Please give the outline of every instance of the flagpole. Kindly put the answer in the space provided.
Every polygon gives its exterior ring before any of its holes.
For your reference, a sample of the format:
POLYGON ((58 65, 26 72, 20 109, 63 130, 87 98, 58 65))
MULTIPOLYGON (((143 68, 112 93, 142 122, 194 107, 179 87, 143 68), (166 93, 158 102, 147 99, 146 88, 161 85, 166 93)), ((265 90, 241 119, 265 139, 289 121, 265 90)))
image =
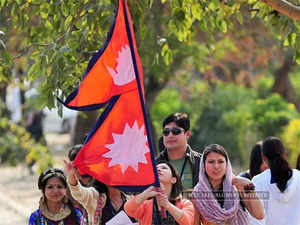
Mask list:
POLYGON ((147 115, 147 111, 145 105, 140 78, 139 76, 139 72, 137 66, 137 61, 135 55, 133 41, 133 39, 131 35, 131 30, 130 26, 127 12, 126 7, 126 0, 123 0, 124 14, 125 18, 125 22, 128 40, 129 41, 131 53, 136 79, 137 82, 139 95, 142 107, 143 115, 145 123, 147 134, 148 142, 150 150, 151 159, 153 163, 153 167, 155 179, 155 181, 153 185, 157 187, 160 187, 160 185, 157 171, 155 158, 154 155, 154 148, 153 146, 149 123, 147 115))
POLYGON ((161 225, 162 221, 161 223, 161 220, 158 207, 157 200, 154 196, 153 201, 154 207, 153 208, 154 212, 152 213, 157 212, 155 216, 156 217, 155 224, 157 224, 161 225), (154 210, 155 207, 156 210, 154 210))
MULTIPOLYGON (((125 22, 128 40, 130 45, 131 54, 134 68, 136 79, 137 82, 139 95, 141 103, 143 114, 144 119, 147 133, 148 142, 150 150, 151 159, 153 167, 154 177, 155 175, 155 181, 153 185, 159 188, 160 186, 158 175, 157 171, 155 158, 154 155, 154 150, 150 128, 148 119, 147 115, 147 111, 145 105, 140 78, 139 76, 139 72, 137 66, 137 60, 136 60, 133 42, 133 38, 132 38, 131 34, 133 31, 131 32, 131 28, 129 22, 126 6, 126 0, 122 0, 123 2, 124 14, 125 18, 125 22)), ((158 221, 154 222, 159 224, 157 225, 161 225, 161 221, 160 218, 159 213, 156 214, 158 221)), ((166 217, 166 213, 164 209, 162 207, 161 212, 162 212, 162 216, 166 217)), ((158 205, 157 204, 157 201, 155 197, 154 199, 154 204, 158 205)))

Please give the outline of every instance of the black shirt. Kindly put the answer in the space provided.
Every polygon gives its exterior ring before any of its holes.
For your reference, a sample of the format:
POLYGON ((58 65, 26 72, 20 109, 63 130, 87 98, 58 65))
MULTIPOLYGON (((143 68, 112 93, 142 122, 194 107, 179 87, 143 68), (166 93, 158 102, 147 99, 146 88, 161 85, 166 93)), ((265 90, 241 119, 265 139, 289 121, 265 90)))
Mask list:
MULTIPOLYGON (((125 195, 122 193, 121 192, 121 197, 123 201, 123 203, 121 207, 120 207, 118 211, 116 211, 112 205, 109 196, 107 199, 105 206, 102 211, 101 225, 104 225, 110 220, 118 213, 123 210, 126 213, 124 209, 124 205, 127 200, 125 195)), ((129 217, 130 219, 133 223, 137 221, 134 218, 130 217, 129 217)))

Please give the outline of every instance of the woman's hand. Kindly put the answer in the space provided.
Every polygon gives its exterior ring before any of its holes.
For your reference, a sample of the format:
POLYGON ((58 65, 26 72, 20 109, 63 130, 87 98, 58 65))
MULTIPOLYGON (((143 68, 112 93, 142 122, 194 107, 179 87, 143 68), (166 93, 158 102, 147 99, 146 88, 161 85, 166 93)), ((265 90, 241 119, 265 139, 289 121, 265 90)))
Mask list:
POLYGON ((246 178, 235 176, 232 180, 232 185, 234 185, 237 189, 239 192, 243 192, 245 191, 245 187, 246 187, 252 184, 251 181, 246 178))
POLYGON ((77 180, 76 173, 77 169, 73 166, 72 162, 67 162, 69 161, 64 160, 64 169, 66 174, 68 178, 69 183, 74 186, 77 185, 78 181, 77 180))
POLYGON ((240 192, 240 196, 246 207, 248 211, 251 215, 252 216, 257 219, 260 220, 264 218, 264 209, 263 205, 261 201, 258 197, 255 190, 255 187, 251 181, 245 178, 239 177, 234 177, 232 181, 232 184, 237 187, 238 191, 240 192))
POLYGON ((137 203, 141 203, 146 200, 150 198, 154 197, 158 195, 158 190, 157 192, 156 187, 152 186, 149 187, 141 193, 136 196, 136 201, 137 203))
POLYGON ((158 188, 158 195, 156 197, 159 207, 160 206, 166 209, 167 211, 171 203, 169 201, 168 196, 165 192, 165 188, 164 188, 163 184, 160 184, 160 188, 158 188))
POLYGON ((158 195, 158 192, 156 188, 157 187, 151 186, 148 188, 143 192, 145 196, 147 199, 150 198, 154 197, 158 195))

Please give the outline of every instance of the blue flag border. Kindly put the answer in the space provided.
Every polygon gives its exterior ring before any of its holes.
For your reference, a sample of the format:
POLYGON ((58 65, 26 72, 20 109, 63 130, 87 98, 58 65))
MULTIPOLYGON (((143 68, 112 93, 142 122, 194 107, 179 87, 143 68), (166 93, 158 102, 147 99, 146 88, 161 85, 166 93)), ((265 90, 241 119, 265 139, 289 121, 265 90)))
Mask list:
MULTIPOLYGON (((132 186, 113 186, 123 191, 130 192, 140 192, 153 185, 159 187, 160 185, 156 166, 156 162, 154 154, 154 150, 147 113, 143 96, 143 92, 136 58, 134 48, 132 33, 130 25, 128 13, 126 5, 126 0, 122 0, 123 1, 124 21, 125 21, 127 37, 129 42, 133 64, 137 83, 140 101, 141 103, 144 120, 147 136, 150 152, 154 175, 155 179, 154 183, 148 185, 140 186, 142 185, 132 186)), ((67 107, 74 110, 80 110, 82 111, 99 109, 100 108, 107 104, 107 106, 101 115, 100 115, 95 124, 89 133, 83 144, 87 144, 100 127, 107 117, 119 99, 120 95, 114 96, 108 101, 104 103, 100 104, 91 105, 78 107, 71 107, 66 105, 74 99, 78 92, 78 88, 69 95, 65 102, 64 102, 58 98, 61 103, 67 107)), ((96 62, 101 56, 108 45, 111 39, 115 25, 117 16, 120 9, 119 2, 118 4, 118 9, 111 29, 108 35, 108 37, 104 45, 93 57, 90 61, 87 70, 84 75, 84 77, 86 76, 96 62)))
MULTIPOLYGON (((108 33, 107 38, 104 44, 92 57, 88 64, 86 71, 83 76, 82 80, 86 77, 95 64, 102 55, 106 49, 111 40, 115 27, 120 7, 118 1, 117 6, 117 10, 114 17, 113 23, 108 33)), ((67 97, 65 101, 61 100, 58 96, 57 99, 58 101, 63 104, 67 108, 79 111, 86 111, 99 109, 106 105, 110 100, 107 101, 99 104, 94 104, 83 106, 68 106, 68 105, 77 95, 79 90, 79 86, 67 97)))

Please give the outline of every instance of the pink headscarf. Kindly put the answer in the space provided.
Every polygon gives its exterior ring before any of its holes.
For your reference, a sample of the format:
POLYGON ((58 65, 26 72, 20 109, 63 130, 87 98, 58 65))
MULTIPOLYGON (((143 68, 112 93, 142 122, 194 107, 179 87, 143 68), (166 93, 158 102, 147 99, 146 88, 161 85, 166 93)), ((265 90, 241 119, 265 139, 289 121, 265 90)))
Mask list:
MULTIPOLYGON (((192 195, 194 199, 193 201, 196 207, 199 212, 207 221, 217 223, 218 225, 222 225, 229 220, 229 225, 245 225, 249 224, 249 220, 247 212, 243 210, 240 204, 240 200, 239 195, 236 188, 232 184, 232 166, 227 155, 227 167, 225 177, 223 181, 224 203, 224 208, 222 208, 216 199, 213 194, 211 185, 208 180, 205 170, 203 155, 200 163, 199 180, 196 186, 194 187, 192 195)), ((202 154, 204 155, 206 151, 202 154)))

